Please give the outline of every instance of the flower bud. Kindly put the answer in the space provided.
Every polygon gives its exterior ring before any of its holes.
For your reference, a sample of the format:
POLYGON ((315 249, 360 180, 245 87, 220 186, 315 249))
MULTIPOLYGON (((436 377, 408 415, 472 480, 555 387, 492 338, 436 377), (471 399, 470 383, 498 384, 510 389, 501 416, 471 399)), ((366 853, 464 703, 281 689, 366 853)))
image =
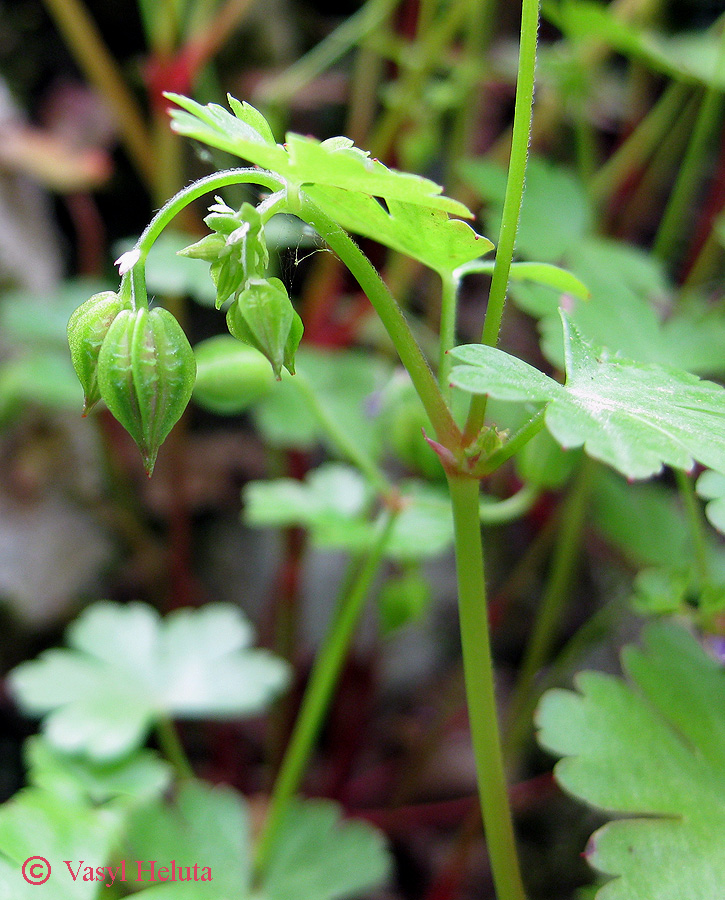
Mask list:
POLYGON ((203 259, 211 263, 210 273, 217 288, 216 308, 220 308, 226 301, 243 291, 250 280, 263 278, 268 265, 268 253, 265 240, 262 220, 257 208, 246 202, 236 212, 217 198, 217 203, 210 208, 211 213, 203 220, 214 232, 180 251, 180 255, 203 259))
POLYGON ((151 475, 160 446, 185 409, 192 393, 196 371, 194 354, 182 329, 172 314, 162 308, 142 309, 122 311, 113 321, 102 344, 98 360, 98 383, 101 395, 111 412, 131 435, 141 451, 147 472, 151 475))
POLYGON ((93 296, 78 307, 71 316, 67 328, 71 357, 73 365, 84 392, 84 417, 101 397, 98 386, 97 371, 99 352, 110 326, 122 310, 131 308, 131 300, 123 300, 116 292, 106 291, 93 296))
POLYGON ((238 339, 256 348, 270 361, 276 378, 280 379, 282 365, 294 375, 294 357, 303 333, 303 323, 293 307, 283 283, 277 278, 266 280, 252 280, 227 312, 227 323, 230 333, 238 339))

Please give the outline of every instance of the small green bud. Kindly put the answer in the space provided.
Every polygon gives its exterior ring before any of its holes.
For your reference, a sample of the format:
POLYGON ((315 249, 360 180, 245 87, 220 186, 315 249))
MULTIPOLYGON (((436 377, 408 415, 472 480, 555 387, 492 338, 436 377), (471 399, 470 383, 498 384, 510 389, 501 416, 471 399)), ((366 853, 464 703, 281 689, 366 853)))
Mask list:
POLYGON ((264 278, 269 260, 261 217, 256 207, 246 203, 236 212, 217 198, 217 203, 210 208, 211 213, 204 220, 214 233, 180 251, 180 255, 203 259, 211 263, 211 274, 217 288, 216 307, 218 308, 245 289, 251 280, 264 278))
POLYGON ((197 373, 193 396, 195 401, 205 408, 220 415, 234 415, 242 412, 266 393, 275 382, 268 363, 264 356, 252 347, 241 343, 230 335, 218 335, 201 342, 194 347, 197 366, 197 373))
POLYGON ((267 280, 251 280, 227 313, 227 323, 230 333, 236 338, 256 348, 270 361, 276 378, 280 379, 283 365, 294 375, 294 358, 304 330, 302 322, 292 305, 284 285, 279 279, 273 278, 267 280))
POLYGON ((111 412, 131 435, 141 451, 148 474, 152 472, 159 447, 186 408, 192 392, 196 371, 194 354, 181 327, 171 313, 162 308, 141 309, 135 311, 125 310, 116 317, 108 330, 98 357, 98 383, 101 395, 111 412))
POLYGON ((226 245, 226 241, 222 234, 213 233, 205 236, 195 243, 177 251, 177 254, 185 257, 199 259, 209 262, 213 262, 219 258, 226 245))
POLYGON ((107 291, 96 294, 82 304, 73 312, 68 323, 67 332, 72 362, 84 392, 84 417, 88 413, 101 397, 98 385, 97 373, 98 359, 101 346, 111 325, 121 311, 132 308, 130 300, 124 300, 115 292, 107 291))

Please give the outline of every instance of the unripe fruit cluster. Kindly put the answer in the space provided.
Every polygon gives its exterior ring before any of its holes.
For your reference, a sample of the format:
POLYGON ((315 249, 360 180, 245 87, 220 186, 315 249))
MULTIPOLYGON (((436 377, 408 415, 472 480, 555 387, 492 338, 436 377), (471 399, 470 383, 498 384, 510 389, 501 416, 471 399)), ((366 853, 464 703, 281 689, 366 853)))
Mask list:
POLYGON ((213 232, 180 252, 185 256, 203 259, 211 263, 210 272, 217 288, 216 307, 220 308, 226 301, 233 300, 227 312, 227 326, 233 336, 260 351, 271 363, 276 379, 280 378, 283 365, 294 375, 294 358, 304 330, 302 320, 294 309, 284 285, 279 279, 266 277, 268 258, 263 225, 259 211, 247 202, 236 212, 218 198, 204 221, 213 232))
POLYGON ((187 406, 193 389, 196 372, 195 358, 185 334, 173 315, 163 308, 133 309, 131 302, 112 292, 94 295, 76 310, 69 321, 68 332, 72 360, 85 394, 84 415, 102 398, 110 411, 131 435, 140 449, 147 472, 151 475, 159 448, 187 406))

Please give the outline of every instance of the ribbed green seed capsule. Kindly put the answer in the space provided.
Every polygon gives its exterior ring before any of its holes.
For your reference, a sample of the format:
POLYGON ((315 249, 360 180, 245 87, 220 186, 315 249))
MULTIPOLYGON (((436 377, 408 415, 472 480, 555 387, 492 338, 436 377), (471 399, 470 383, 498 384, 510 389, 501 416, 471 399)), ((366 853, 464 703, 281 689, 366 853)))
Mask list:
POLYGON ((77 308, 71 316, 67 327, 67 331, 72 363, 84 391, 84 417, 101 397, 98 385, 97 373, 98 359, 101 346, 112 323, 122 310, 131 308, 130 300, 122 300, 117 293, 109 291, 96 294, 77 308))
POLYGON ((227 323, 230 333, 236 338, 256 348, 270 361, 276 378, 280 378, 283 365, 293 374, 295 354, 303 333, 303 323, 293 307, 284 285, 279 279, 271 278, 267 280, 251 280, 227 312, 227 323))
POLYGON ((130 434, 140 449, 148 475, 152 472, 160 446, 187 406, 193 389, 196 371, 194 354, 182 329, 171 313, 160 307, 150 311, 143 308, 136 311, 123 311, 114 320, 103 342, 98 359, 98 382, 101 395, 111 412, 130 434))

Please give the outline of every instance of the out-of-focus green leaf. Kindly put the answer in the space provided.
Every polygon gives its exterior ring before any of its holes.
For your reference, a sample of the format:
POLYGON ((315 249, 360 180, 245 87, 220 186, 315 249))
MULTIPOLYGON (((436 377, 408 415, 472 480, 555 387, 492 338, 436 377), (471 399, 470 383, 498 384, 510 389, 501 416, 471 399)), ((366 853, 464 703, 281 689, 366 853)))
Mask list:
POLYGON ((143 750, 119 761, 107 763, 100 763, 81 756, 65 754, 57 750, 41 737, 35 736, 27 741, 24 749, 30 783, 60 797, 65 797, 74 802, 89 802, 98 804, 117 797, 126 799, 135 803, 142 803, 161 794, 169 785, 172 773, 169 764, 165 762, 153 751, 143 750))
POLYGON ((327 526, 333 530, 347 521, 365 514, 372 499, 372 492, 362 476, 354 469, 344 464, 326 463, 311 472, 304 482, 288 478, 250 482, 243 491, 245 521, 250 525, 261 527, 281 527, 296 525, 311 529, 327 526))
POLYGON ((541 431, 531 439, 515 457, 516 469, 523 481, 547 489, 559 489, 565 484, 576 467, 581 455, 578 451, 563 450, 547 431, 541 431))
POLYGON ((706 508, 706 515, 711 524, 721 532, 725 534, 725 475, 719 472, 711 471, 706 471, 698 478, 696 490, 699 496, 708 501, 706 508))
POLYGON ((127 857, 145 861, 142 867, 148 880, 151 859, 155 861, 155 883, 137 895, 144 900, 197 900, 201 894, 213 900, 345 900, 377 886, 386 878, 391 863, 381 834, 367 823, 341 820, 339 806, 326 801, 310 801, 293 804, 284 818, 257 886, 252 888, 252 866, 253 852, 248 811, 244 799, 230 788, 212 788, 200 782, 190 782, 181 787, 173 804, 156 803, 138 811, 129 828, 131 838, 127 857), (177 870, 190 866, 191 881, 170 880, 173 859, 177 870), (170 883, 158 883, 159 867, 167 869, 164 875, 170 883))
POLYGON ((339 807, 333 802, 316 800, 293 804, 284 820, 263 875, 259 896, 259 900, 342 900, 359 896, 384 882, 390 870, 390 860, 381 833, 366 822, 350 820, 342 821, 339 807))
POLYGON ((125 605, 101 601, 88 608, 67 630, 68 649, 47 650, 36 660, 23 663, 9 675, 13 692, 25 714, 44 717, 43 732, 53 746, 68 753, 85 753, 95 760, 116 760, 139 746, 154 723, 164 716, 195 719, 236 718, 261 712, 286 685, 289 673, 286 664, 266 651, 249 649, 253 631, 239 610, 231 605, 211 604, 197 610, 178 610, 162 621, 153 608, 137 603, 125 605))
POLYGON ((589 0, 563 0, 559 7, 557 18, 562 29, 571 40, 589 43, 593 40, 603 41, 618 52, 642 60, 653 69, 678 80, 699 83, 725 89, 725 76, 718 65, 719 41, 716 33, 707 31, 683 33, 671 36, 638 28, 631 23, 617 18, 608 6, 589 0))
MULTIPOLYGON (((296 355, 296 371, 313 387, 317 400, 326 412, 348 436, 374 456, 380 455, 380 436, 372 426, 376 392, 381 389, 388 379, 391 366, 379 358, 360 351, 329 351, 313 350, 303 346, 296 355)), ((311 449, 318 443, 324 443, 333 454, 340 452, 310 410, 306 399, 295 382, 296 377, 283 375, 283 379, 255 406, 253 413, 255 422, 268 443, 275 446, 303 449, 311 449)))
MULTIPOLYGON (((371 549, 379 535, 379 524, 368 517, 374 493, 357 470, 343 464, 327 463, 317 468, 302 482, 291 479, 251 482, 244 490, 245 522, 262 527, 298 525, 309 529, 314 543, 320 547, 362 554, 371 549)), ((402 509, 393 525, 385 551, 386 558, 404 562, 435 556, 452 545, 453 538, 453 523, 448 496, 445 490, 410 480, 400 485, 402 509)))
MULTIPOLYGON (((110 878, 102 880, 83 880, 82 874, 74 881, 63 860, 71 860, 75 872, 79 860, 87 860, 95 868, 106 864, 121 820, 118 813, 110 809, 94 810, 65 796, 57 795, 35 788, 27 788, 0 808, 0 900, 38 900, 42 896, 62 900, 92 900, 107 893, 110 878), (23 876, 22 864, 31 857, 42 857, 51 867, 49 878, 44 884, 28 882, 23 876)), ((42 878, 47 870, 38 858, 39 868, 27 872, 29 877, 42 878)))
POLYGON ((126 873, 134 881, 150 881, 150 864, 154 861, 154 884, 137 895, 145 900, 172 900, 197 900, 202 895, 210 900, 251 897, 251 839, 248 810, 244 799, 233 789, 226 787, 213 787, 197 780, 182 784, 172 803, 157 801, 137 810, 129 822, 126 858, 132 861, 133 870, 126 873), (183 878, 163 883, 164 877, 170 879, 173 860, 177 869, 182 868, 183 878), (191 866, 191 880, 186 880, 186 866, 191 866), (158 872, 165 867, 165 875, 158 872), (142 861, 140 873, 138 861, 142 861))
POLYGON ((592 492, 592 522, 601 533, 633 566, 689 569, 693 559, 693 552, 690 546, 690 532, 675 493, 660 483, 630 484, 611 470, 602 468, 597 473, 592 492))
POLYGON ((406 625, 419 620, 429 607, 432 599, 431 585, 418 569, 413 569, 387 580, 381 589, 378 599, 378 605, 382 634, 387 637, 406 625))

